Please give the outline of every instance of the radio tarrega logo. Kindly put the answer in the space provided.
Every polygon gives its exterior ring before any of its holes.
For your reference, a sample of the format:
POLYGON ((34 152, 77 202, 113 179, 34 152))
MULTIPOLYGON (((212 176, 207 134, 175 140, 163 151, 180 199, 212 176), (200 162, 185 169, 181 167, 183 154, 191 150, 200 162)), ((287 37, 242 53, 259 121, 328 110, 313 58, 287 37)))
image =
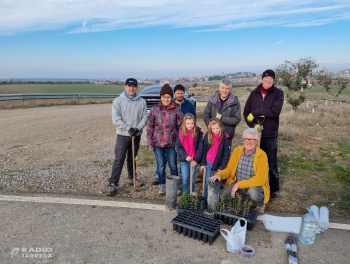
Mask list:
POLYGON ((20 249, 18 248, 14 248, 11 253, 11 258, 15 258, 13 257, 16 256, 18 253, 20 249))
POLYGON ((20 248, 14 248, 11 252, 11 258, 16 258, 20 257, 30 259, 52 259, 53 256, 52 255, 53 249, 49 247, 31 247, 29 248, 24 247, 20 248))

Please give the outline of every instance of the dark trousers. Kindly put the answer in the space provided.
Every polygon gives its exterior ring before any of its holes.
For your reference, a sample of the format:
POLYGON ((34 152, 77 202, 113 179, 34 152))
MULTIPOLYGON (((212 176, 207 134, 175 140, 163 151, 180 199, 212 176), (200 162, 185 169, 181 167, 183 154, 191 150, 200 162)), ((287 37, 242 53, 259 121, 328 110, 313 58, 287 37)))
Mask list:
POLYGON ((260 147, 266 154, 268 159, 269 169, 269 178, 270 192, 275 192, 279 191, 279 174, 277 161, 277 157, 278 141, 277 137, 262 137, 261 140, 260 147))
MULTIPOLYGON (((114 183, 117 187, 119 182, 126 155, 127 155, 127 163, 128 177, 129 179, 133 179, 133 168, 132 145, 132 139, 130 136, 126 136, 118 135, 116 140, 115 151, 115 159, 112 168, 111 178, 109 180, 109 184, 114 183)), ((135 136, 134 144, 135 152, 135 158, 136 158, 139 148, 141 137, 142 136, 135 136)), ((135 165, 135 171, 136 169, 136 163, 135 165)))

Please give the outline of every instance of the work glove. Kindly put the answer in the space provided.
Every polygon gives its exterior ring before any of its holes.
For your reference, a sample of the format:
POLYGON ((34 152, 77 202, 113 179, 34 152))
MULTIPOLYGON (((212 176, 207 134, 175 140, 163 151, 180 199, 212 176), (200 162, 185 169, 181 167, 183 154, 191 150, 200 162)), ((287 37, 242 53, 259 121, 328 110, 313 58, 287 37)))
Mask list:
POLYGON ((258 131, 259 132, 261 132, 263 130, 263 126, 258 124, 257 123, 254 127, 254 129, 258 131))
POLYGON ((135 128, 130 128, 128 131, 129 134, 132 138, 136 133, 135 128))
POLYGON ((251 112, 247 117, 247 121, 249 122, 253 122, 254 118, 255 118, 252 114, 251 112))

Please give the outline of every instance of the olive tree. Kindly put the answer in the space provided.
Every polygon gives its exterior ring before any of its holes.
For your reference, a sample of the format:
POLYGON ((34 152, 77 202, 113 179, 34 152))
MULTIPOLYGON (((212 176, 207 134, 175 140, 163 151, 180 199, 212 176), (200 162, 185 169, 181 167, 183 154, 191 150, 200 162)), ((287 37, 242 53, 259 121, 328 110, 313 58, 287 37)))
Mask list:
POLYGON ((318 66, 315 59, 310 57, 305 57, 293 62, 286 60, 284 64, 279 65, 275 70, 277 82, 281 83, 282 85, 287 87, 287 102, 291 105, 293 110, 296 110, 299 105, 305 101, 305 90, 308 86, 310 77, 311 79, 313 69, 317 68, 318 66))
POLYGON ((349 80, 345 78, 341 78, 337 81, 338 89, 336 92, 337 93, 331 92, 332 87, 333 88, 336 88, 331 86, 333 82, 333 77, 325 72, 323 69, 322 71, 320 71, 316 80, 317 80, 318 84, 322 86, 326 89, 327 93, 334 97, 338 105, 339 103, 339 96, 344 89, 345 89, 349 82, 349 80))

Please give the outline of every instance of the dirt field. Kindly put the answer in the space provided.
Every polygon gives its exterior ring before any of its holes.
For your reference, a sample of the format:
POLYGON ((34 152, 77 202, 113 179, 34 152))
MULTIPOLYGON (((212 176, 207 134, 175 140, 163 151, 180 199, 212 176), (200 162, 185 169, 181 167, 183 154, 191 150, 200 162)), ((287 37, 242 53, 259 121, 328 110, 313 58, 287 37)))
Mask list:
MULTIPOLYGON (((106 189, 108 180, 110 176, 112 164, 114 157, 114 149, 116 137, 115 128, 111 119, 111 104, 94 104, 92 105, 74 105, 2 110, 0 120, 2 136, 0 138, 0 161, 1 165, 0 172, 0 190, 27 192, 44 192, 101 195, 106 189)), ((147 184, 145 190, 141 192, 135 192, 126 183, 126 167, 123 171, 118 192, 120 196, 156 199, 165 199, 157 196, 158 186, 151 186, 155 171, 155 163, 154 154, 147 149, 146 142, 146 132, 144 128, 141 145, 137 159, 137 169, 138 177, 147 184)), ((198 106, 205 105, 199 101, 198 106)))

